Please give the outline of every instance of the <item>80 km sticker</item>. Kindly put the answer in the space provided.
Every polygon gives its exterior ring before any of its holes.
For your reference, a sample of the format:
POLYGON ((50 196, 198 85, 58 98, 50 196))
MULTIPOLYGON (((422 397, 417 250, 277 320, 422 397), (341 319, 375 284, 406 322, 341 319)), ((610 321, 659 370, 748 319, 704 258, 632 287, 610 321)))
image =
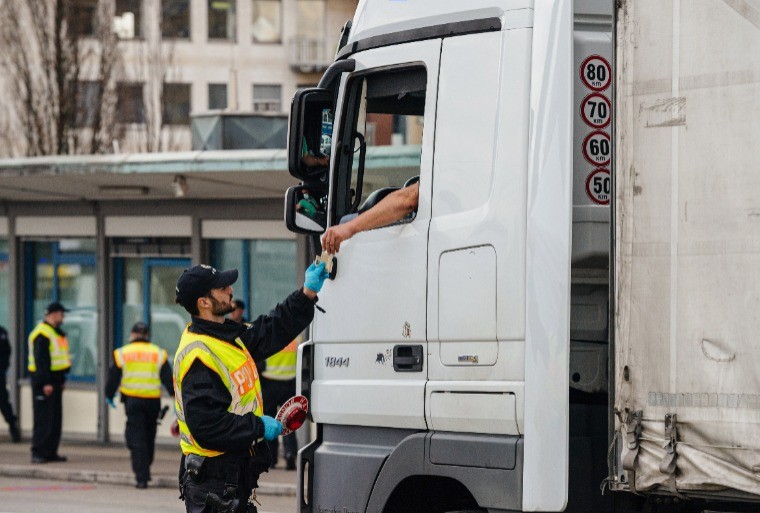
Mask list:
POLYGON ((610 163, 611 153, 611 143, 609 134, 601 130, 597 130, 587 135, 583 142, 582 150, 584 156, 588 162, 597 166, 605 166, 610 163))
POLYGON ((591 93, 585 97, 581 103, 581 115, 585 123, 593 128, 600 129, 605 127, 610 123, 611 115, 611 104, 609 99, 605 96, 599 93, 591 93))
POLYGON ((580 71, 580 75, 584 85, 590 89, 596 91, 603 91, 609 87, 611 80, 611 67, 608 61, 600 55, 591 55, 585 59, 581 65, 580 71))
POLYGON ((597 168, 589 174, 586 180, 586 192, 589 198, 595 203, 599 205, 609 205, 611 192, 611 181, 610 170, 603 168, 597 168))

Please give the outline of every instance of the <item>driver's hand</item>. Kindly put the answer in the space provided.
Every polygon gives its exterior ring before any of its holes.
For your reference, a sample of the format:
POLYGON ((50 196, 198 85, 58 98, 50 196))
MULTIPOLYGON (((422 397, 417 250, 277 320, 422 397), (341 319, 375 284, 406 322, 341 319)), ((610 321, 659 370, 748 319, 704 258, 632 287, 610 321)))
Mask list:
POLYGON ((353 235, 348 225, 337 225, 329 228, 322 237, 322 245, 324 250, 331 254, 337 254, 339 251, 341 243, 353 235))

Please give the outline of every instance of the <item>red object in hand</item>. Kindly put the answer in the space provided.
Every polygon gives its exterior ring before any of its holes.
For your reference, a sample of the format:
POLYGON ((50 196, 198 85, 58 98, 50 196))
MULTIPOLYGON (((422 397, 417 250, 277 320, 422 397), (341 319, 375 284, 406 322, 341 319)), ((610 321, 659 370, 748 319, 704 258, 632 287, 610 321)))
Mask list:
POLYGON ((301 395, 297 395, 288 400, 279 410, 276 416, 276 420, 282 424, 282 435, 286 435, 296 430, 302 426, 306 420, 308 409, 308 402, 307 398, 301 395))
POLYGON ((171 425, 170 427, 170 431, 172 435, 176 438, 180 437, 179 425, 177 420, 175 419, 171 425))

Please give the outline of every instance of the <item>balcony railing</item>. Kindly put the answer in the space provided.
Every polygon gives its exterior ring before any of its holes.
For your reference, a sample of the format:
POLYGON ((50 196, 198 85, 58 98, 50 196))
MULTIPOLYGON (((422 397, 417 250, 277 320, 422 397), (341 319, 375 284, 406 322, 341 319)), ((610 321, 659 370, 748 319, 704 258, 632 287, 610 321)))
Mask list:
POLYGON ((290 53, 290 65, 292 69, 303 73, 322 72, 328 67, 332 60, 333 56, 328 49, 325 41, 321 39, 301 37, 294 38, 289 41, 290 53))

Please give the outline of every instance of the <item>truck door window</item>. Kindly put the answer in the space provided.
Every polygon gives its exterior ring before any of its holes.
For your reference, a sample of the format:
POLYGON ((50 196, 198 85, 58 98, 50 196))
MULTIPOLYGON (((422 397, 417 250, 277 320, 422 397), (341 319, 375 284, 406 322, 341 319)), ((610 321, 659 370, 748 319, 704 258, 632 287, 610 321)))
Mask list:
POLYGON ((349 82, 347 92, 346 118, 342 138, 343 144, 349 144, 353 151, 345 152, 338 167, 346 170, 342 175, 347 179, 340 186, 344 187, 345 202, 338 202, 338 217, 363 212, 378 202, 389 193, 402 187, 420 174, 421 153, 426 89, 426 70, 421 67, 415 67, 377 72, 356 77, 349 82), (365 163, 379 157, 393 158, 398 164, 393 166, 364 166, 361 157, 365 148, 367 156, 365 163), (358 191, 360 198, 355 198, 358 191))

